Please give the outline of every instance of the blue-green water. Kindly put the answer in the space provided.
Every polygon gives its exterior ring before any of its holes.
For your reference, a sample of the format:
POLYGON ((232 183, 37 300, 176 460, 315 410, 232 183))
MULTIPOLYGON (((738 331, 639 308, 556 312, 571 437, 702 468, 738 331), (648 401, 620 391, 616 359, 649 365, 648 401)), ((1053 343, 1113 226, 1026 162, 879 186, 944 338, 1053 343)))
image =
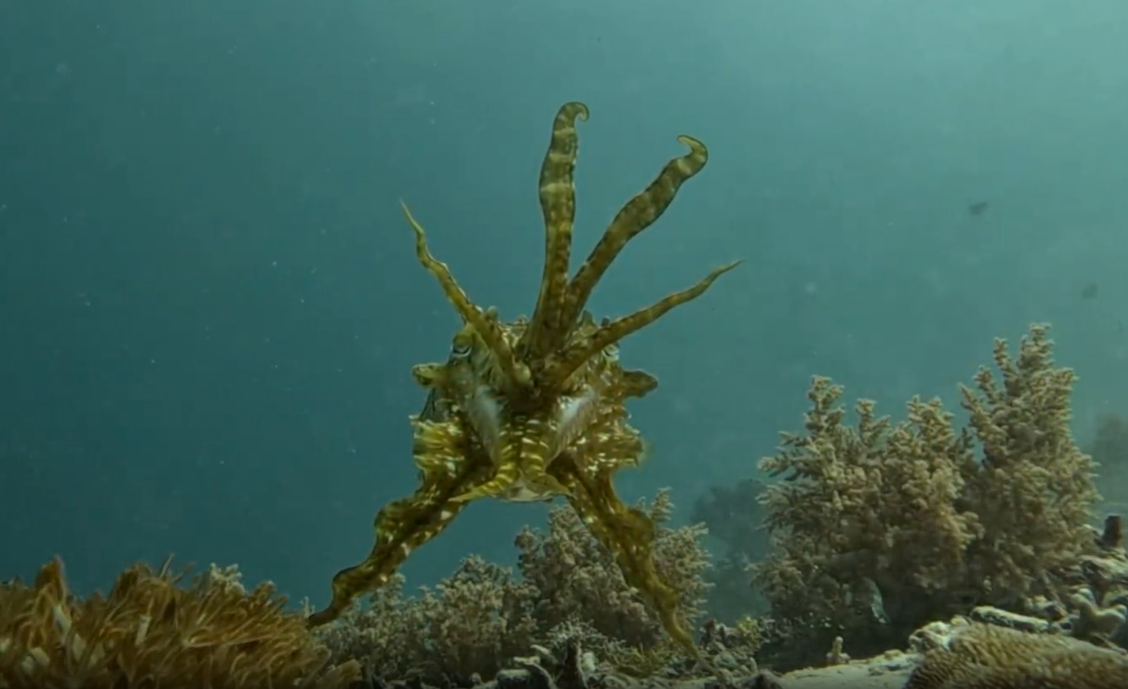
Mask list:
MULTIPOLYGON (((375 509, 415 488, 407 418, 424 400, 409 374, 412 363, 444 359, 457 318, 414 258, 411 233, 397 206, 404 198, 428 229, 432 245, 479 302, 498 305, 507 318, 532 310, 543 240, 535 179, 557 105, 578 98, 593 109, 580 131, 578 253, 582 256, 623 202, 650 181, 687 132, 709 144, 712 160, 657 226, 630 246, 594 296, 597 314, 620 314, 689 284, 717 263, 746 259, 707 295, 624 343, 623 360, 658 375, 662 387, 634 406, 635 422, 654 448, 648 466, 620 483, 632 498, 670 484, 685 509, 709 486, 754 474, 756 459, 773 451, 779 429, 799 429, 809 376, 826 373, 894 414, 911 394, 940 394, 954 404, 956 385, 989 359, 993 336, 1021 337, 1030 321, 1052 321, 1060 362, 1078 368, 1077 433, 1085 438, 1097 413, 1128 410, 1128 42, 1128 5, 1100 0, 1077 6, 1038 0, 979 3, 815 2, 572 2, 280 2, 0 1, 0 573, 29 575, 55 553, 64 557, 76 588, 107 586, 118 569, 137 559, 240 563, 249 579, 272 578, 291 594, 326 601, 330 575, 368 552, 375 509)), ((470 551, 509 561, 517 523, 542 519, 544 506, 479 504, 408 564, 412 583, 433 582, 470 551)))

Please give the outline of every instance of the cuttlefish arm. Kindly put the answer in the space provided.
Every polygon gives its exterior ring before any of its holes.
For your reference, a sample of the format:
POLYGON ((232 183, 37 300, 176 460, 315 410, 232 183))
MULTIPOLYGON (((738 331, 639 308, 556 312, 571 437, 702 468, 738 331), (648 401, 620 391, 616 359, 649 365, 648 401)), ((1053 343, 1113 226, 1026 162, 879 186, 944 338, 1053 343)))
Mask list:
POLYGON ((491 351, 505 378, 505 384, 511 388, 527 386, 530 381, 530 373, 527 365, 516 357, 512 348, 506 340, 502 329, 496 318, 496 314, 483 309, 473 302, 459 284, 447 264, 436 259, 430 251, 425 230, 412 214, 406 204, 401 202, 402 209, 415 234, 417 257, 424 268, 435 277, 448 300, 459 314, 464 323, 473 327, 483 342, 491 351))
MULTIPOLYGON (((700 140, 682 134, 677 139, 689 148, 689 152, 668 161, 654 181, 644 190, 634 197, 620 210, 570 282, 558 318, 563 327, 571 327, 583 312, 594 288, 627 244, 657 221, 672 203, 682 185, 703 170, 708 161, 708 150, 700 140)), ((737 261, 716 268, 691 287, 670 294, 651 305, 619 318, 605 322, 595 332, 580 338, 571 338, 564 350, 553 354, 545 365, 545 378, 556 381, 564 381, 586 361, 604 348, 651 324, 675 308, 696 299, 705 293, 720 276, 735 268, 741 262, 737 261)))
POLYGON ((627 584, 639 591, 658 615, 660 623, 670 637, 692 657, 701 658, 700 651, 680 612, 679 593, 665 581, 657 570, 654 557, 654 545, 657 535, 657 526, 651 517, 641 509, 624 504, 617 495, 612 484, 612 470, 586 471, 571 453, 566 453, 552 465, 552 472, 569 487, 568 501, 596 540, 613 555, 627 584))
POLYGON ((454 498, 489 480, 494 472, 490 460, 464 431, 461 424, 453 421, 430 421, 414 417, 412 421, 415 430, 414 453, 422 484, 411 496, 391 502, 378 512, 375 521, 375 544, 366 559, 359 564, 339 571, 332 579, 332 599, 329 605, 307 618, 311 628, 337 620, 357 596, 377 589, 384 585, 413 551, 438 536, 467 504, 454 498))
POLYGON ((708 161, 708 150, 701 141, 684 134, 677 139, 689 148, 688 153, 669 160, 655 179, 620 210, 572 279, 568 279, 576 204, 574 170, 578 154, 577 120, 587 120, 589 112, 584 104, 572 102, 562 106, 555 117, 549 147, 542 164, 539 186, 539 197, 545 228, 545 261, 535 314, 516 349, 526 357, 530 369, 540 369, 533 382, 541 389, 551 390, 563 387, 571 374, 602 349, 653 323, 671 310, 699 297, 723 274, 736 267, 738 262, 719 267, 693 286, 671 294, 652 305, 607 323, 587 337, 575 337, 580 318, 595 287, 620 253, 632 239, 654 224, 670 206, 682 185, 703 170, 708 161))
POLYGON ((566 306, 576 204, 574 170, 578 154, 578 138, 575 126, 577 120, 586 121, 590 113, 584 103, 572 102, 560 107, 554 119, 549 146, 542 162, 538 186, 539 198, 545 231, 545 254, 541 283, 533 316, 521 342, 525 355, 533 358, 542 359, 559 346, 567 335, 571 325, 559 319, 566 306))
POLYGON ((617 257, 630 241, 654 224, 671 205, 682 185, 702 171, 708 162, 708 150, 704 143, 689 135, 681 135, 676 138, 690 149, 687 154, 670 159, 646 189, 636 195, 622 207, 568 285, 565 308, 559 316, 564 320, 572 323, 584 309, 593 290, 617 257))
POLYGON ((738 266, 741 261, 735 261, 715 269, 693 286, 670 294, 649 306, 613 320, 606 321, 593 333, 585 338, 574 338, 563 352, 550 358, 544 367, 546 379, 562 382, 587 361, 605 348, 618 342, 627 336, 651 324, 673 309, 697 298, 706 292, 719 277, 738 266))
POLYGON ((653 519, 643 510, 624 504, 614 489, 613 477, 620 469, 638 467, 644 459, 646 448, 640 433, 628 424, 628 413, 624 404, 627 398, 646 395, 656 384, 652 376, 639 371, 620 370, 615 383, 608 391, 607 402, 584 436, 558 457, 550 467, 550 472, 569 488, 566 498, 594 538, 613 555, 627 584, 639 591, 655 612, 665 632, 694 658, 702 658, 680 609, 680 594, 659 574, 654 555, 657 527, 653 519))

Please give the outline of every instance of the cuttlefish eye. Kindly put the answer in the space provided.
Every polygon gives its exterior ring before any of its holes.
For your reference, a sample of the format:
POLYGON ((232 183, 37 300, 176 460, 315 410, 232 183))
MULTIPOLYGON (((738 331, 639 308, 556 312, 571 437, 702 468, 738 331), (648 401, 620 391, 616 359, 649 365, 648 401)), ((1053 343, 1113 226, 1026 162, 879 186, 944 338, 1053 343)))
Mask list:
POLYGON ((468 357, 471 350, 470 344, 467 342, 457 340, 452 343, 451 352, 451 358, 462 359, 468 357))
POLYGON ((452 338, 451 349, 451 359, 463 359, 468 358, 475 342, 475 334, 472 326, 466 325, 452 338))

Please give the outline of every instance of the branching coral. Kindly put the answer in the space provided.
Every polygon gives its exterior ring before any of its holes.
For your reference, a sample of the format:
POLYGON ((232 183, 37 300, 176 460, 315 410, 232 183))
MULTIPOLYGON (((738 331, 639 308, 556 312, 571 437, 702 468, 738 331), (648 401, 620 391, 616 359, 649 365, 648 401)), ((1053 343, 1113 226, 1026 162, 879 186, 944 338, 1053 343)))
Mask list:
POLYGON ((459 668, 474 669, 486 673, 499 667, 519 653, 527 652, 529 640, 536 630, 530 603, 534 593, 528 585, 517 581, 509 569, 472 556, 464 560, 453 576, 442 582, 434 590, 424 589, 416 610, 425 622, 426 633, 431 642, 426 646, 432 663, 438 658, 459 668))
MULTIPOLYGON (((417 672, 436 680, 443 678, 465 679, 474 675, 489 678, 516 656, 528 654, 537 643, 556 648, 569 640, 579 640, 601 660, 620 667, 672 658, 661 624, 639 592, 627 584, 612 555, 602 548, 569 505, 554 507, 546 531, 524 529, 515 540, 519 553, 517 573, 474 557, 467 558, 452 576, 416 597, 403 597, 400 592, 401 578, 370 596, 368 608, 350 612, 339 622, 316 632, 334 651, 334 659, 361 658, 373 674, 393 678, 417 672)), ((654 549, 657 567, 681 596, 680 602, 692 622, 706 591, 703 574, 708 562, 700 541, 704 530, 697 525, 671 529, 665 526, 671 508, 668 493, 662 490, 651 505, 637 505, 657 526, 654 549)))
POLYGON ((994 589, 993 598, 1006 601, 1004 591, 1023 597, 1039 582, 1044 574, 1074 563, 1085 553, 1094 550, 1090 527, 1093 505, 1099 498, 1094 482, 1095 462, 1076 446, 1071 431, 1071 395, 1076 376, 1072 369, 1056 367, 1046 326, 1035 325, 1020 346, 1017 359, 1010 356, 1004 340, 995 340, 994 357, 999 379, 985 366, 975 376, 975 389, 962 387, 962 407, 969 413, 970 426, 983 451, 981 461, 964 467, 966 486, 962 502, 977 513, 984 530, 971 549, 975 576, 986 578, 994 589))
POLYGON ((773 615, 802 625, 829 619, 844 623, 849 619, 884 621, 889 607, 908 606, 934 596, 962 574, 965 549, 982 530, 975 515, 959 509, 956 503, 964 484, 959 468, 974 461, 966 435, 957 434, 938 401, 910 400, 907 420, 896 423, 876 416, 872 401, 858 402, 856 427, 844 425, 845 412, 837 403, 843 389, 824 378, 816 378, 808 395, 813 407, 806 415, 807 435, 784 434, 781 455, 765 459, 760 467, 773 475, 786 474, 786 481, 771 485, 762 496, 768 510, 767 527, 775 533, 775 549, 766 563, 754 567, 755 581, 771 602, 773 615), (889 594, 904 590, 909 595, 902 601, 889 594))
POLYGON ((785 479, 770 486, 763 494, 775 550, 768 560, 752 568, 754 582, 770 600, 773 616, 797 626, 858 630, 899 638, 922 623, 977 603, 1008 607, 1033 594, 1064 595, 1064 587, 1055 588, 1053 575, 1094 547, 1088 524, 1095 493, 1092 460, 1075 446, 1069 427, 1073 371, 1055 366, 1046 326, 1034 325, 1013 358, 1002 340, 995 341, 995 371, 982 367, 972 388, 961 387, 961 403, 970 420, 967 428, 958 432, 940 401, 910 400, 906 420, 895 422, 875 415, 874 402, 863 400, 856 405, 857 425, 848 426, 839 400, 843 389, 824 378, 814 379, 804 435, 783 434, 781 453, 761 461, 762 470, 785 479))
POLYGON ((433 679, 452 678, 463 681, 475 675, 491 677, 515 656, 527 653, 537 638, 538 629, 532 615, 537 596, 533 588, 516 580, 510 570, 472 555, 464 560, 452 575, 433 588, 423 588, 417 597, 402 596, 402 578, 398 576, 386 587, 370 595, 367 606, 350 612, 337 624, 319 629, 316 633, 333 651, 335 660, 360 659, 373 675, 396 678, 417 674, 433 679))
POLYGON ((166 566, 157 571, 139 564, 122 573, 108 596, 93 595, 81 601, 70 594, 58 559, 44 566, 31 586, 15 583, 0 586, 0 685, 7 688, 72 686, 87 689, 146 686, 161 687, 344 687, 359 676, 359 664, 346 662, 336 669, 328 669, 329 650, 314 641, 300 615, 284 611, 285 600, 267 583, 247 592, 229 570, 217 570, 193 580, 187 587, 177 585, 180 577, 166 566))

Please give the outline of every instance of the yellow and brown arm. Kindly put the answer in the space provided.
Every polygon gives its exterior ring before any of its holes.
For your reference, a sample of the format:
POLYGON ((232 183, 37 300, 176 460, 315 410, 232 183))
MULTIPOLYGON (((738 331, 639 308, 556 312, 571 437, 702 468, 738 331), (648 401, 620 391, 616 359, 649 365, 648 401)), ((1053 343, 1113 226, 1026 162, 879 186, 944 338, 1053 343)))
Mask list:
POLYGON ((314 627, 332 622, 342 615, 357 596, 384 586, 412 552, 435 537, 451 524, 467 503, 454 498, 489 480, 493 473, 492 464, 472 437, 466 435, 461 422, 448 420, 436 421, 417 418, 412 420, 415 434, 414 453, 420 476, 420 487, 410 496, 391 502, 379 511, 374 522, 375 543, 366 559, 357 565, 339 571, 332 579, 332 600, 328 606, 310 616, 308 622, 314 627))

